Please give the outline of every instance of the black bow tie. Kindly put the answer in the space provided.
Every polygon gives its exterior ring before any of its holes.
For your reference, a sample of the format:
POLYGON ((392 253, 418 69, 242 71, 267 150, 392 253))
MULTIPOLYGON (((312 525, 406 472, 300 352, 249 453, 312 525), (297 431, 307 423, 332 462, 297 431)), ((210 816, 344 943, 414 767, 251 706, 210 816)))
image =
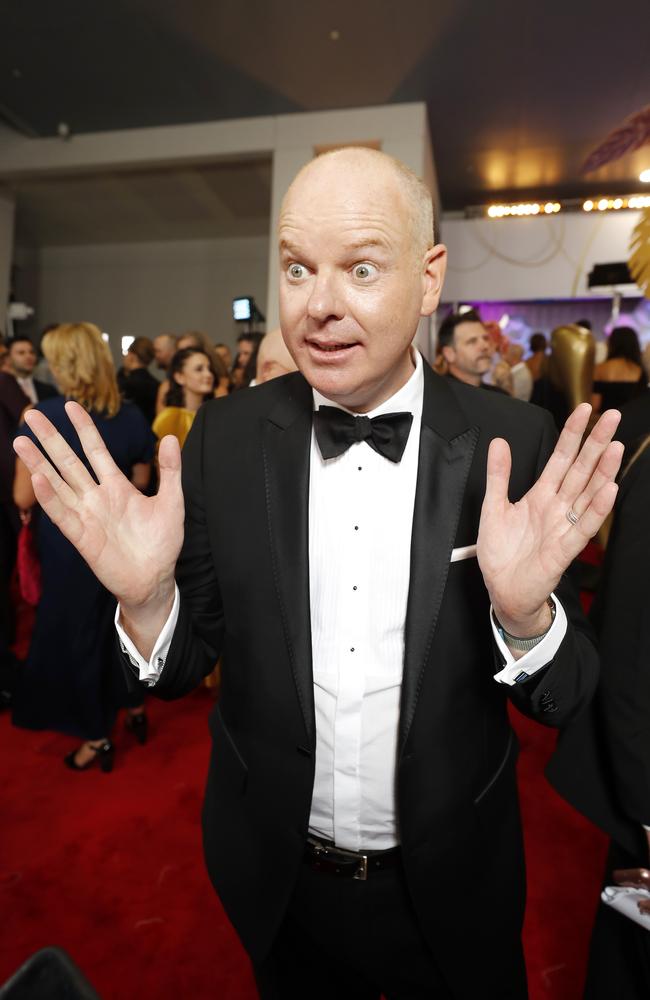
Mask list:
POLYGON ((328 459, 342 455, 353 443, 365 441, 376 451, 394 463, 400 462, 407 442, 413 418, 412 412, 398 412, 385 414, 372 418, 363 415, 355 416, 335 407, 321 406, 314 415, 316 437, 322 457, 328 459))

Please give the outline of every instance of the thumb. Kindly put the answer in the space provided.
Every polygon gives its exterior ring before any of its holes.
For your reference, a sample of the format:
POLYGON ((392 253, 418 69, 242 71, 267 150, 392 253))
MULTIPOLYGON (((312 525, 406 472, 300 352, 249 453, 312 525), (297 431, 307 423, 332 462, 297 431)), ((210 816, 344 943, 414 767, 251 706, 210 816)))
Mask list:
POLYGON ((483 506, 488 512, 500 509, 508 503, 508 491, 511 468, 511 452, 508 444, 504 439, 496 438, 491 441, 488 453, 485 497, 483 506))
POLYGON ((159 485, 158 496, 167 495, 180 488, 180 477, 181 467, 180 446, 177 438, 173 435, 167 435, 161 439, 158 453, 159 475, 159 485))

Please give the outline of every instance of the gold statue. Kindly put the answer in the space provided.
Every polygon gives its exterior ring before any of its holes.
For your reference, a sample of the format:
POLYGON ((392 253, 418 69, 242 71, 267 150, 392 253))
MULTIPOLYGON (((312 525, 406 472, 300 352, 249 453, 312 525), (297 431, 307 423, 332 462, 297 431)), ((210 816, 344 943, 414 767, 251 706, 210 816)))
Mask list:
POLYGON ((564 393, 569 413, 582 402, 591 402, 595 356, 595 342, 591 331, 576 324, 567 324, 556 328, 551 335, 551 352, 548 362, 548 376, 554 387, 564 393))

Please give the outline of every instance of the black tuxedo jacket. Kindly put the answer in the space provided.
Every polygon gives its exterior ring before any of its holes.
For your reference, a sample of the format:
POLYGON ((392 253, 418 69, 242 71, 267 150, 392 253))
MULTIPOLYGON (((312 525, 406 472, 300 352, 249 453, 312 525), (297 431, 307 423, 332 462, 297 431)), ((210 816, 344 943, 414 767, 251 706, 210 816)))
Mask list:
MULTIPOLYGON (((476 558, 450 563, 452 548, 476 543, 489 441, 498 434, 508 438, 513 452, 512 497, 520 497, 538 476, 551 449, 555 433, 549 416, 535 407, 435 376, 425 363, 423 410, 413 530, 399 729, 397 804, 406 878, 424 932, 442 966, 458 985, 459 996, 490 995, 491 975, 500 976, 518 943, 524 904, 523 859, 515 781, 516 742, 507 720, 506 695, 525 713, 555 727, 566 723, 591 695, 597 676, 597 656, 569 581, 558 589, 571 623, 554 661, 527 683, 514 687, 499 685, 492 678, 498 667, 489 621, 489 602, 476 558)), ((166 663, 153 693, 165 698, 179 697, 197 685, 223 652, 222 693, 210 720, 213 745, 203 816, 205 855, 213 884, 251 956, 264 958, 280 925, 299 872, 309 820, 316 740, 312 672, 308 552, 308 499, 313 393, 301 374, 296 373, 202 407, 182 453, 187 534, 176 574, 181 595, 180 614, 166 663)))
POLYGON ((650 618, 648 605, 650 561, 650 449, 646 449, 622 479, 600 587, 591 612, 592 621, 599 636, 602 667, 600 682, 593 702, 562 735, 547 772, 556 789, 580 811, 605 831, 644 867, 648 865, 648 844, 641 825, 650 826, 650 618))

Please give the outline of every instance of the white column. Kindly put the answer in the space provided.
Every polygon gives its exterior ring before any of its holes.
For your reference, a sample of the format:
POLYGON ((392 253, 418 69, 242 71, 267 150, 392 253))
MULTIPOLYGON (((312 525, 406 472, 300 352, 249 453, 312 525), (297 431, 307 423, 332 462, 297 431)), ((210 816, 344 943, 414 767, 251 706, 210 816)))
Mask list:
POLYGON ((0 199, 0 328, 3 333, 7 333, 6 320, 6 313, 11 283, 11 272, 13 253, 14 221, 14 201, 3 195, 0 199))

